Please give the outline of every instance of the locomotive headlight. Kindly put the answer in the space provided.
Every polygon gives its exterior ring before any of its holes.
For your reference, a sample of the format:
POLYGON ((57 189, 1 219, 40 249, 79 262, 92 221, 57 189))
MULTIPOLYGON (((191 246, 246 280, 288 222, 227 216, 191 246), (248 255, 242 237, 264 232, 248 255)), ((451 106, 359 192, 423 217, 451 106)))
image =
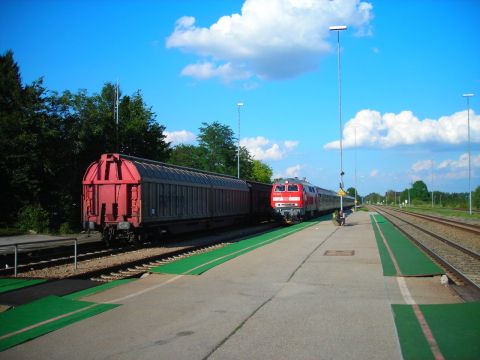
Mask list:
POLYGON ((128 222, 119 222, 117 225, 117 229, 120 230, 128 230, 130 229, 130 225, 132 225, 128 222))

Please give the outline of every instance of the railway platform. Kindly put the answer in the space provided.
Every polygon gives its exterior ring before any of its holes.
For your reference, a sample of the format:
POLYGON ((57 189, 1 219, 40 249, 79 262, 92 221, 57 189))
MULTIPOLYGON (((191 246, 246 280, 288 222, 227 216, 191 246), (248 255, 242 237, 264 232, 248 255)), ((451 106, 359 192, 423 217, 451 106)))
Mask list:
MULTIPOLYGON (((269 242, 222 261, 198 275, 193 275, 183 267, 163 273, 161 267, 149 276, 98 292, 87 291, 69 298, 82 304, 66 304, 70 312, 87 307, 95 315, 3 351, 0 355, 10 359, 85 359, 164 359, 378 359, 453 358, 452 353, 468 358, 479 351, 478 345, 471 343, 471 336, 478 336, 479 303, 466 304, 446 286, 441 285, 437 271, 427 277, 404 277, 397 273, 386 276, 373 227, 368 213, 358 212, 348 217, 346 226, 336 228, 329 219, 313 223, 299 231, 269 242), (426 324, 437 343, 433 346, 422 322, 426 324), (458 341, 453 343, 444 342, 445 335, 449 333, 458 341), (469 333, 461 339, 461 331, 466 328, 469 333)), ((9 333, 0 332, 0 341, 9 338, 9 333)))

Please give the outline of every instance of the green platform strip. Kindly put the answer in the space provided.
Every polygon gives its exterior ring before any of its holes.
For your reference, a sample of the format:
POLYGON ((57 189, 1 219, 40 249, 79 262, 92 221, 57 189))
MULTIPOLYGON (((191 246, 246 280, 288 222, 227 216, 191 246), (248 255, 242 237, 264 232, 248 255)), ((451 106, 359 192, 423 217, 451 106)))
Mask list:
POLYGON ((136 279, 120 279, 122 280, 118 280, 110 282, 97 286, 83 290, 63 296, 64 299, 76 300, 85 297, 92 295, 105 290, 109 289, 134 281, 138 280, 136 279))
POLYGON ((371 221, 381 258, 384 276, 431 276, 441 274, 445 272, 437 265, 423 252, 381 215, 370 215, 371 221), (401 274, 397 274, 393 262, 381 237, 376 226, 375 218, 389 246, 392 251, 400 269, 401 274))
POLYGON ((199 275, 208 270, 234 258, 273 242, 318 223, 327 217, 322 217, 284 228, 276 230, 260 235, 249 238, 203 254, 196 255, 167 264, 152 268, 150 271, 157 273, 192 275, 199 275))
POLYGON ((114 304, 97 304, 89 302, 79 301, 67 299, 55 296, 48 296, 43 298, 21 306, 9 311, 0 314, 0 352, 9 348, 50 332, 116 307, 120 305, 114 304))
MULTIPOLYGON (((455 359, 480 359, 480 302, 474 302, 470 303, 431 305, 418 305, 425 318, 439 347, 440 351, 446 360, 455 359)), ((422 331, 413 309, 412 305, 392 305, 396 326, 400 341, 401 348, 404 360, 429 359, 434 359, 434 356, 422 331)))
POLYGON ((29 279, 9 278, 2 278, 4 279, 0 279, 0 293, 3 293, 30 286, 45 282, 47 280, 43 279, 29 279))

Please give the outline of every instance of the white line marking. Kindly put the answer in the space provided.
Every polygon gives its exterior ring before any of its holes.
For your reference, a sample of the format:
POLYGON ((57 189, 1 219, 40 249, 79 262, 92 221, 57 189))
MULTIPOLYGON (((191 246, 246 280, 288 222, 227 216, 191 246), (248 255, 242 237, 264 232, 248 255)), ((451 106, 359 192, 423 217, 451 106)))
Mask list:
POLYGON ((103 304, 98 304, 96 303, 74 311, 51 318, 35 324, 29 326, 10 333, 0 336, 0 340, 4 340, 5 339, 22 333, 39 327, 64 318, 74 315, 83 311, 85 311, 94 307, 103 304))
POLYGON ((144 289, 139 291, 135 293, 130 294, 126 296, 115 299, 105 302, 107 304, 121 302, 123 301, 151 291, 164 286, 173 282, 183 277, 185 275, 178 275, 174 277, 167 280, 166 281, 144 289))
POLYGON ((406 304, 412 305, 416 303, 411 294, 405 281, 405 278, 403 277, 396 277, 401 293, 406 304))

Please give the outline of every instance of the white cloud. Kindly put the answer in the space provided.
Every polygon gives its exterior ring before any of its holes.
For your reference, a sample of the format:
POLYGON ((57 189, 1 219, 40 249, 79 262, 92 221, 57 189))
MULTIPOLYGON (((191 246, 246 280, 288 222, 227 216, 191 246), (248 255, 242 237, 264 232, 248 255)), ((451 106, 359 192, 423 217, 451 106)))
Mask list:
POLYGON ((379 172, 378 171, 377 169, 373 169, 370 173, 370 177, 377 177, 379 172))
MULTIPOLYGON (((458 112, 448 116, 443 116, 436 120, 432 119, 419 120, 411 111, 403 111, 398 114, 390 113, 381 114, 377 111, 365 109, 358 112, 355 117, 346 123, 343 130, 343 148, 355 147, 355 131, 356 133, 356 144, 361 147, 382 148, 389 148, 407 145, 428 145, 432 144, 457 145, 467 142, 467 110, 458 112)), ((471 142, 480 142, 480 117, 471 110, 470 115, 471 142)), ((334 141, 324 145, 324 149, 339 149, 339 141, 334 141)))
POLYGON ((300 171, 305 168, 304 167, 304 166, 300 164, 298 164, 287 168, 284 172, 278 172, 274 174, 273 178, 275 179, 288 178, 297 177, 301 177, 300 171))
POLYGON ((240 68, 241 67, 236 67, 231 63, 227 63, 223 65, 217 66, 215 64, 207 62, 203 62, 205 63, 193 64, 188 65, 182 70, 181 75, 194 77, 198 80, 203 80, 208 79, 214 77, 218 77, 222 82, 228 83, 237 80, 242 80, 247 79, 251 77, 251 73, 240 68))
POLYGON ((413 172, 420 172, 428 170, 431 170, 434 165, 433 161, 431 160, 420 160, 413 164, 411 169, 412 169, 413 172))
POLYGON ((298 164, 296 165, 295 165, 286 169, 286 173, 287 177, 299 177, 300 175, 299 176, 300 171, 303 167, 302 165, 298 164))
POLYGON ((252 156, 257 160, 279 160, 283 158, 286 154, 294 149, 300 143, 297 141, 292 141, 288 140, 283 142, 279 144, 272 141, 262 136, 258 136, 253 138, 243 138, 240 142, 241 146, 246 147, 252 156))
MULTIPOLYGON (((433 176, 436 178, 440 178, 452 180, 460 179, 464 179, 468 177, 468 153, 462 153, 457 160, 447 159, 436 163, 431 160, 421 160, 413 164, 411 169, 414 173, 421 174, 425 176, 433 176), (431 168, 433 163, 433 169, 431 168)), ((471 155, 471 171, 473 177, 475 168, 480 168, 480 155, 471 155)))
MULTIPOLYGON (((453 171, 457 170, 468 169, 468 153, 463 153, 465 154, 460 155, 458 159, 459 160, 452 160, 448 159, 443 161, 438 164, 437 169, 441 170, 446 169, 453 171)), ((471 155, 471 168, 478 167, 480 168, 480 155, 471 155)))
POLYGON ((195 141, 196 139, 196 135, 186 130, 182 130, 178 131, 175 131, 171 132, 167 131, 163 131, 166 136, 166 140, 167 142, 171 142, 173 146, 183 143, 191 143, 195 141))
POLYGON ((296 147, 297 145, 298 147, 299 142, 297 141, 292 141, 286 140, 288 141, 284 141, 284 144, 287 149, 290 150, 296 147))
POLYGON ((202 79, 217 77, 225 81, 241 80, 255 75, 263 79, 277 79, 290 78, 317 68, 320 58, 331 50, 329 43, 333 37, 327 28, 333 24, 343 24, 355 27, 358 34, 370 34, 369 23, 373 17, 371 4, 357 0, 245 0, 240 13, 222 17, 208 28, 196 26, 196 19, 188 15, 177 20, 174 31, 166 40, 166 47, 176 48, 199 55, 202 63, 190 65, 183 69, 182 74, 202 79))

